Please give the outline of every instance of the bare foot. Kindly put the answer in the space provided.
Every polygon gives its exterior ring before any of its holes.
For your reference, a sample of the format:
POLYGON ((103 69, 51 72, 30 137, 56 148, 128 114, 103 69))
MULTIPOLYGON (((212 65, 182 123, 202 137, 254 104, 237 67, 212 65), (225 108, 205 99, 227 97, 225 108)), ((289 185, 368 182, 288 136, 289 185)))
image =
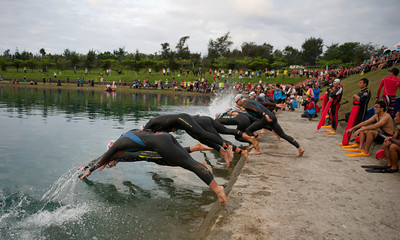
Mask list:
POLYGON ((261 153, 260 149, 254 149, 247 154, 252 155, 257 155, 261 154, 261 153))
POLYGON ((224 159, 227 165, 228 168, 230 164, 229 158, 229 155, 227 151, 225 149, 221 148, 220 151, 219 151, 221 155, 224 159))
POLYGON ((304 154, 305 150, 301 147, 299 147, 298 150, 299 152, 297 156, 300 157, 304 154))
POLYGON ((211 150, 213 149, 204 145, 199 142, 198 143, 190 148, 194 151, 191 152, 198 151, 204 151, 211 150))
POLYGON ((229 205, 228 202, 227 198, 224 191, 224 187, 220 186, 219 186, 215 192, 221 205, 225 204, 229 205))
POLYGON ((233 147, 232 145, 229 145, 227 151, 229 155, 229 161, 231 162, 233 159, 233 149, 232 151, 233 147))
POLYGON ((254 148, 258 148, 259 147, 259 143, 255 137, 250 137, 250 141, 254 147, 254 148))
POLYGON ((248 163, 248 154, 247 150, 242 150, 242 154, 241 155, 245 158, 245 162, 248 163))

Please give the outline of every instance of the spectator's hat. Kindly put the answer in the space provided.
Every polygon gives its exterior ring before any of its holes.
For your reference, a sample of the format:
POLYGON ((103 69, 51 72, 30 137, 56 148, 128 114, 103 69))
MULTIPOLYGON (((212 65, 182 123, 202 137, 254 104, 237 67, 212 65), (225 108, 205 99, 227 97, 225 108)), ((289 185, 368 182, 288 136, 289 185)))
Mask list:
POLYGON ((253 91, 249 93, 250 98, 251 97, 255 97, 256 95, 257 94, 253 91))
POLYGON ((242 94, 237 94, 235 97, 235 101, 236 103, 244 98, 242 94))
POLYGON ((390 70, 387 71, 392 72, 396 77, 399 73, 399 69, 398 68, 394 68, 390 70))
POLYGON ((340 79, 336 79, 332 82, 335 83, 340 84, 340 79))

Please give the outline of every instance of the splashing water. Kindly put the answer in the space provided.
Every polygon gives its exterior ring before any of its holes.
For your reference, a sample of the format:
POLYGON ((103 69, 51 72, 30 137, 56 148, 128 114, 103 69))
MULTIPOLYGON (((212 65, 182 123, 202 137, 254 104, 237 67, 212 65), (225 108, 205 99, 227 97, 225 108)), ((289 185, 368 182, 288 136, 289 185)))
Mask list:
POLYGON ((225 112, 225 111, 228 107, 232 107, 235 105, 234 98, 234 93, 228 92, 221 92, 223 93, 218 93, 211 101, 210 106, 194 113, 188 113, 193 115, 198 114, 204 116, 208 116, 212 118, 214 118, 217 113, 225 112))
POLYGON ((74 168, 63 174, 41 198, 41 200, 38 200, 25 193, 12 193, 2 190, 0 192, 0 205, 1 209, 0 222, 0 238, 9 239, 34 239, 39 237, 44 228, 52 226, 61 226, 67 223, 75 222, 79 222, 85 214, 94 209, 91 203, 79 203, 76 196, 75 189, 79 180, 74 168))

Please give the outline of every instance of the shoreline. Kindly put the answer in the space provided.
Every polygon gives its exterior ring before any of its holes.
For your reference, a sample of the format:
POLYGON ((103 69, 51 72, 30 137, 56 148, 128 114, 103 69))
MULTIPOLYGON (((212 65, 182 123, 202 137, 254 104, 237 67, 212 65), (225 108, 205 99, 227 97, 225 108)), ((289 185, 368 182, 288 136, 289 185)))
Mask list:
MULTIPOLYGON (((57 83, 49 84, 38 83, 37 85, 32 85, 28 82, 23 82, 18 84, 14 84, 11 82, 2 81, 4 82, 0 82, 0 86, 24 88, 49 89, 55 89, 78 90, 103 92, 104 92, 105 86, 101 85, 90 86, 87 84, 81 87, 76 86, 76 83, 64 83, 63 82, 61 86, 57 86, 57 83)), ((186 91, 186 89, 182 89, 177 91, 172 89, 152 89, 150 88, 146 89, 140 88, 142 89, 131 88, 128 86, 117 86, 116 93, 120 92, 127 93, 131 92, 136 93, 150 93, 154 94, 179 95, 205 96, 213 96, 216 94, 212 92, 210 93, 202 93, 190 91, 186 91)))

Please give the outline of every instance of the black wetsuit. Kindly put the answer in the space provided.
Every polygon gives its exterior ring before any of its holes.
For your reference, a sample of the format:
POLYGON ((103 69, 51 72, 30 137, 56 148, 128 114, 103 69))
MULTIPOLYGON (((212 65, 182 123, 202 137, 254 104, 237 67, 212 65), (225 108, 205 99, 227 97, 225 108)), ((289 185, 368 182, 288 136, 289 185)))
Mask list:
MULTIPOLYGON (((205 130, 216 135, 220 138, 222 139, 223 138, 219 135, 222 134, 233 135, 238 141, 247 142, 249 142, 243 138, 243 134, 240 130, 230 129, 226 127, 222 124, 207 116, 202 116, 196 115, 191 117, 205 130)), ((235 145, 229 142, 233 147, 234 152, 237 148, 235 145)), ((227 142, 226 140, 223 141, 227 142)))
POLYGON ((368 88, 364 88, 366 89, 359 91, 361 92, 357 94, 360 98, 360 107, 354 126, 364 121, 364 119, 366 115, 369 101, 370 101, 371 93, 369 89, 368 88))
POLYGON ((330 119, 332 127, 335 131, 337 129, 338 121, 338 110, 339 112, 341 97, 342 99, 343 89, 341 85, 340 87, 335 89, 331 92, 329 93, 329 97, 333 98, 332 99, 332 101, 330 111, 330 119))
POLYGON ((246 129, 246 133, 250 136, 254 136, 253 132, 263 128, 268 128, 266 129, 273 130, 279 136, 284 139, 297 148, 301 147, 294 139, 294 138, 286 134, 278 123, 275 115, 268 109, 259 103, 255 101, 251 100, 247 100, 243 102, 243 107, 252 115, 260 119, 253 123, 246 129), (268 117, 273 121, 268 122, 264 115, 268 115, 268 117))
POLYGON ((183 113, 180 114, 162 115, 152 119, 145 125, 144 130, 150 130, 154 132, 169 132, 173 129, 179 129, 184 130, 192 137, 196 139, 202 143, 216 150, 216 151, 220 151, 221 147, 226 148, 227 144, 223 139, 203 129, 190 115, 183 113))
POLYGON ((230 109, 230 110, 217 116, 218 117, 214 120, 224 125, 236 125, 238 130, 245 132, 248 126, 249 126, 254 122, 258 120, 259 119, 255 117, 246 112, 243 112, 232 109, 230 109), (233 112, 237 113, 239 114, 232 114, 233 112))
POLYGON ((258 96, 256 98, 255 96, 255 101, 259 102, 260 103, 265 107, 269 109, 271 111, 279 109, 276 106, 276 101, 272 100, 274 99, 269 98, 265 98, 258 96))
POLYGON ((113 158, 118 157, 124 159, 142 159, 146 161, 154 162, 161 165, 176 166, 184 168, 193 172, 208 185, 209 185, 214 178, 207 168, 193 159, 189 154, 177 141, 173 136, 167 133, 154 133, 145 131, 131 130, 124 134, 116 141, 114 143, 110 149, 99 158, 94 165, 89 168, 91 172, 103 165, 109 163, 113 158), (157 158, 154 154, 146 151, 154 151, 158 153, 161 158, 157 158), (140 152, 141 156, 137 157, 138 153, 134 154, 130 154, 129 152, 140 152))

